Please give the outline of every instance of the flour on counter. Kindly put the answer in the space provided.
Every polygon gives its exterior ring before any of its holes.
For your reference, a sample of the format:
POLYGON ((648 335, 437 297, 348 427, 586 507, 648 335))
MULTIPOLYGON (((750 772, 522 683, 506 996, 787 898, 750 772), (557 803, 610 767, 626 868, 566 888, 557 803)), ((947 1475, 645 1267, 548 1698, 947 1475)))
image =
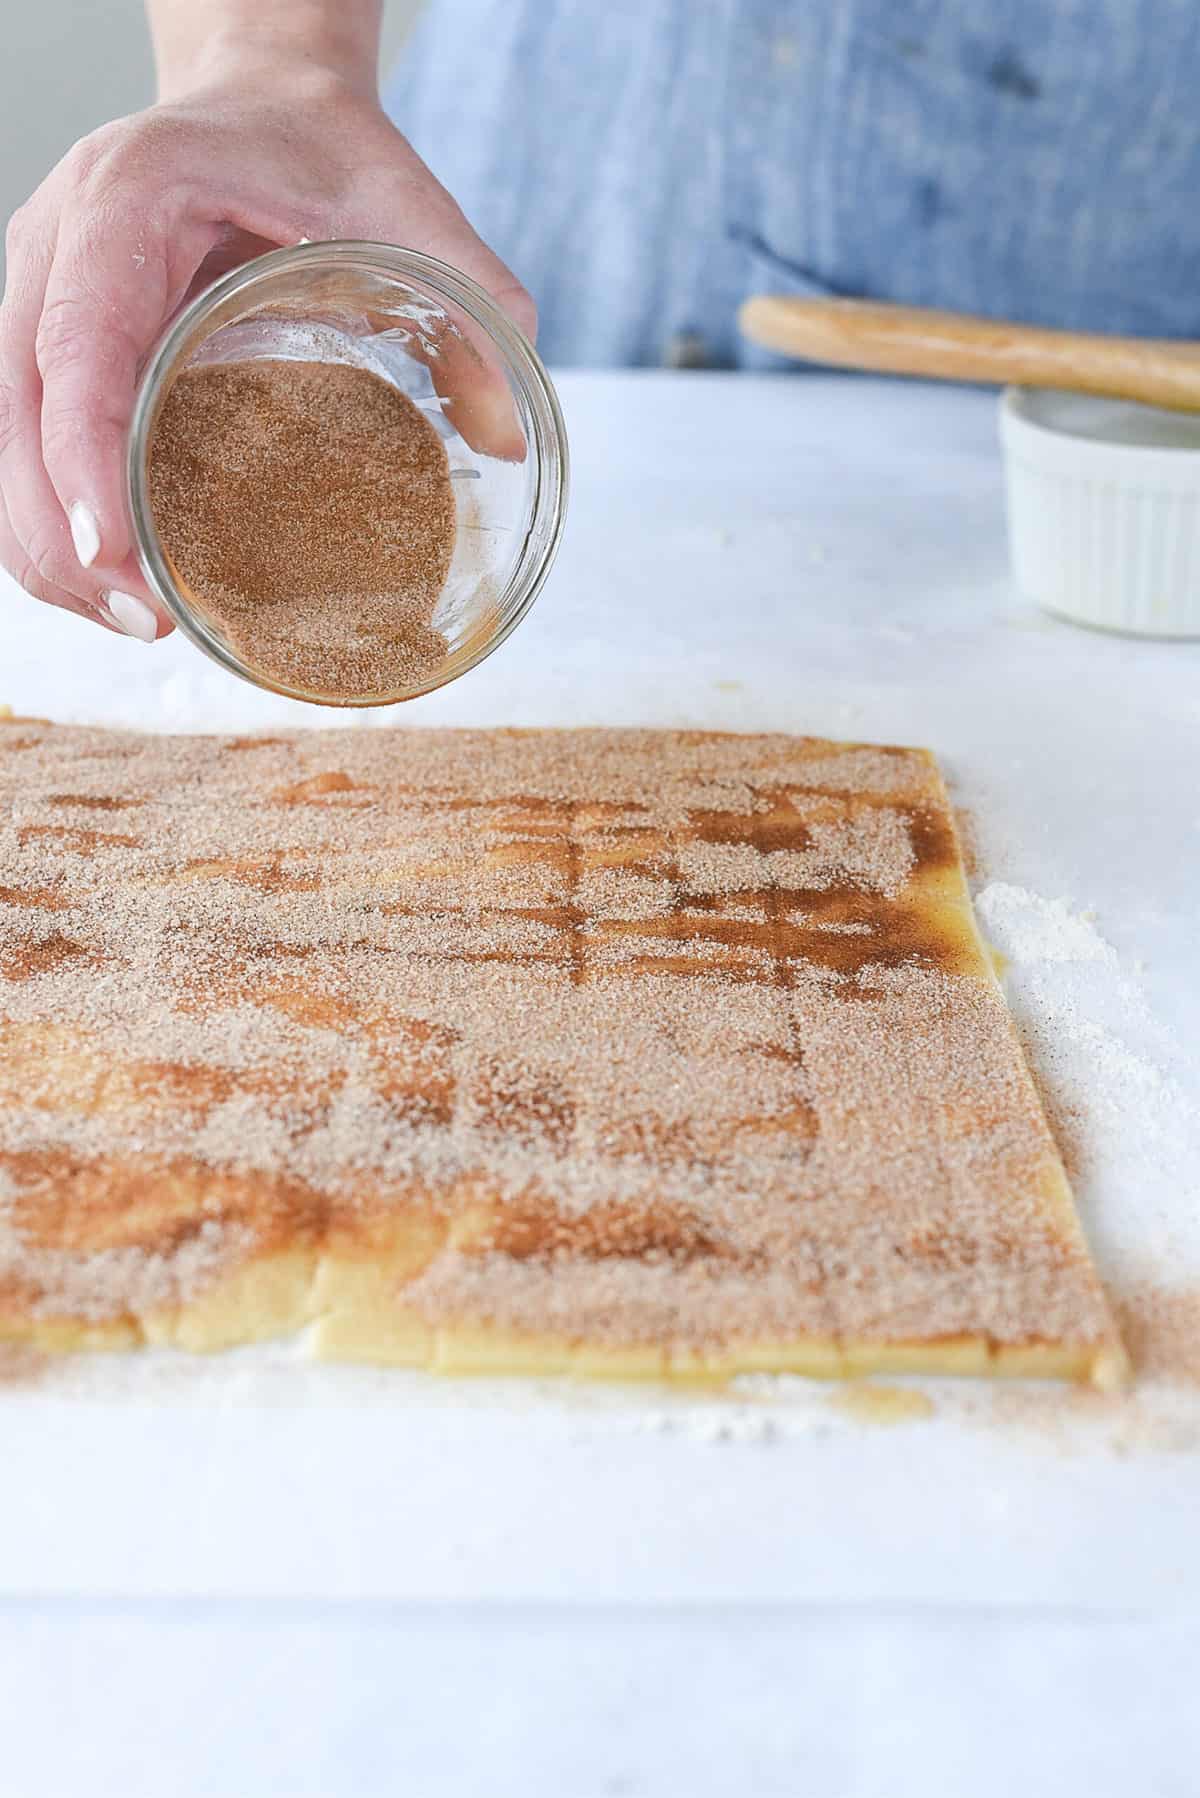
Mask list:
POLYGON ((1118 1291, 1143 1278, 1169 1279, 1177 1258, 1193 1267, 1200 1256, 1200 1110, 1185 1088, 1186 1052, 1150 1009, 1140 979, 1144 963, 1123 961, 1087 911, 1074 911, 1064 898, 1048 899, 1018 886, 993 881, 976 896, 975 908, 986 937, 1006 959, 1005 986, 1065 1150, 1083 1215, 1107 1278, 1118 1291))
POLYGON ((673 1407, 635 1414, 640 1428, 649 1433, 676 1436, 704 1444, 749 1443, 765 1445, 775 1442, 782 1434, 781 1421, 767 1410, 751 1406, 734 1406, 719 1402, 710 1405, 673 1407))
POLYGON ((1118 967, 1117 951, 1100 936, 1088 912, 1073 912, 1064 898, 1049 900, 1020 887, 1002 882, 992 882, 975 897, 975 909, 991 942, 1014 962, 1101 962, 1118 967))

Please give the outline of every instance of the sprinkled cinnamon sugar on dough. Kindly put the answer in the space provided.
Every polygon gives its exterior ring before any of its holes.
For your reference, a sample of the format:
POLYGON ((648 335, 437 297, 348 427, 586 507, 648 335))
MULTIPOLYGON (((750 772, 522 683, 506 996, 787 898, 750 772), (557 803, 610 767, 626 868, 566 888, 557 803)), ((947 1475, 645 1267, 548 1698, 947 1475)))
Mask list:
POLYGON ((11 721, 0 726, 0 1334, 65 1344, 112 1332, 210 1344, 319 1321, 325 1351, 452 1365, 584 1365, 606 1370, 779 1367, 830 1372, 905 1365, 1112 1375, 1122 1351, 1077 1225, 1050 1135, 971 920, 944 788, 927 755, 794 739, 663 732, 305 732, 269 739, 163 738, 11 721))
POLYGON ((1123 1333, 1139 1376, 1200 1387, 1200 1290, 1143 1287, 1121 1297, 1118 1308, 1123 1333))

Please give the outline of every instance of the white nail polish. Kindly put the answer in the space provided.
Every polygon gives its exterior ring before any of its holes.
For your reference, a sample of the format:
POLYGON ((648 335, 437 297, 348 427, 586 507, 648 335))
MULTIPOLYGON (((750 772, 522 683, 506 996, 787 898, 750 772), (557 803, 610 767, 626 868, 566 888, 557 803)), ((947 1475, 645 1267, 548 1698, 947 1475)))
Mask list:
POLYGON ((109 616, 123 632, 145 643, 153 643, 157 637, 158 621, 152 608, 138 597, 116 590, 110 590, 103 598, 109 616))
POLYGON ((86 569, 95 561, 100 549, 100 534, 97 520, 91 507, 82 501, 76 501, 70 506, 68 515, 72 539, 80 566, 86 569))

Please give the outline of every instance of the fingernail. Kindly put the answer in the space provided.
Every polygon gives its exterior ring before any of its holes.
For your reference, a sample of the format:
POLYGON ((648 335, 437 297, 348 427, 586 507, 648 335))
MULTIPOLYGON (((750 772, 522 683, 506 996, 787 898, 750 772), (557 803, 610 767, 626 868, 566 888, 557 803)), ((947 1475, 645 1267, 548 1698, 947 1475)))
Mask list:
POLYGON ((100 549, 100 534, 97 520, 92 508, 82 501, 74 501, 70 507, 68 514, 71 533, 75 550, 80 566, 86 569, 95 561, 100 549))
POLYGON ((153 609, 137 596, 111 589, 104 597, 106 609, 113 622, 126 634, 146 643, 152 643, 157 639, 158 621, 153 609))

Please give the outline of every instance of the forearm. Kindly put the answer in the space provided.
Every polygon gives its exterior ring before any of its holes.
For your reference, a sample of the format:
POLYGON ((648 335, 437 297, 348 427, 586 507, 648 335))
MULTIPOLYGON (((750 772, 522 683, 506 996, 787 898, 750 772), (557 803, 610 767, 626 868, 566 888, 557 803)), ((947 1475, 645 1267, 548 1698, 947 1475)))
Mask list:
POLYGON ((358 94, 375 94, 383 0, 145 0, 158 72, 159 100, 170 101, 205 87, 273 84, 285 68, 301 96, 306 74, 318 82, 334 79, 358 94))

